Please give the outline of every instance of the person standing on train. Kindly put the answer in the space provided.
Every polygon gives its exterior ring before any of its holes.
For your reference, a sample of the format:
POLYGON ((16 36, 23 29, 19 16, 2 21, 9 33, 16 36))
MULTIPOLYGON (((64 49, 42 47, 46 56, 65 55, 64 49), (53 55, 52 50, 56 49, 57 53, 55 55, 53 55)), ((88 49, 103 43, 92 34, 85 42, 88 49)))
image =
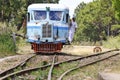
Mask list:
POLYGON ((73 39, 74 35, 74 33, 75 33, 77 28, 77 24, 74 17, 73 17, 69 24, 69 36, 68 38, 70 45, 73 39))

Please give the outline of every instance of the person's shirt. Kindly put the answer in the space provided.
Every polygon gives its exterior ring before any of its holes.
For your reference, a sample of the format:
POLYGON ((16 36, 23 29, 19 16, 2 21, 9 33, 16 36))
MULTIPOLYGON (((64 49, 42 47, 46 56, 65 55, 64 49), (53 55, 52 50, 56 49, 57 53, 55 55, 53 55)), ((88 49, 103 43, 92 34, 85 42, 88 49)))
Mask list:
POLYGON ((72 26, 70 27, 70 31, 74 33, 77 27, 77 23, 76 22, 72 22, 72 26))
POLYGON ((72 24, 72 20, 70 20, 68 26, 69 24, 69 31, 71 28, 72 24))

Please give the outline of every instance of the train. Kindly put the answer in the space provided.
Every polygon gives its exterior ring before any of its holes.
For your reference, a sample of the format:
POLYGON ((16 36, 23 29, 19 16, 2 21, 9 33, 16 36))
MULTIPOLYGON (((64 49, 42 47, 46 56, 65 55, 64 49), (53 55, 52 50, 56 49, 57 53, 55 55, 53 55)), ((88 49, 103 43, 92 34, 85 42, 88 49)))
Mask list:
POLYGON ((34 52, 39 53, 48 53, 61 52, 62 49, 64 45, 66 45, 68 43, 69 23, 69 8, 64 5, 60 4, 46 4, 48 3, 44 4, 41 3, 37 4, 32 4, 28 6, 27 11, 27 30, 26 34, 27 38, 27 43, 28 41, 31 45, 31 49, 35 50, 34 51, 34 52))

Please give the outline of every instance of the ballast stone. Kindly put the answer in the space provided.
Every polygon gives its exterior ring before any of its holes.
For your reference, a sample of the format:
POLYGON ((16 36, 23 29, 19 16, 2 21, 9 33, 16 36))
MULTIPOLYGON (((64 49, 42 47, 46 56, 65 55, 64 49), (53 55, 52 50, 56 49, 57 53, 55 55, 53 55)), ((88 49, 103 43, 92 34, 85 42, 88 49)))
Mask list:
POLYGON ((101 72, 103 73, 99 73, 99 79, 97 80, 120 80, 120 74, 114 73, 107 73, 101 72))

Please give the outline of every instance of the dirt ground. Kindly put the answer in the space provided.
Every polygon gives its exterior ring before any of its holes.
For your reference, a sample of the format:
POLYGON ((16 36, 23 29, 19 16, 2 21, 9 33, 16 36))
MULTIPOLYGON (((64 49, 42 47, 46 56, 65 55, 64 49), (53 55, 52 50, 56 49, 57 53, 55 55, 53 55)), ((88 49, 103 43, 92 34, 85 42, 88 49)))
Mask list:
POLYGON ((63 47, 62 52, 63 52, 70 54, 79 55, 83 55, 86 54, 84 55, 88 54, 92 54, 97 53, 95 52, 102 52, 110 50, 111 49, 103 48, 102 46, 81 46, 71 45, 69 46, 64 46, 64 49, 63 47), (98 51, 97 50, 98 47, 102 50, 100 51, 98 48, 98 51), (95 48, 96 48, 96 49, 95 50, 95 48))
MULTIPOLYGON (((110 50, 111 49, 104 48, 101 46, 84 46, 70 45, 66 45, 62 47, 64 48, 60 51, 67 54, 80 55, 92 54, 97 53, 95 52, 94 51, 95 47, 97 47, 101 48, 101 52, 102 52, 110 50)), ((18 52, 16 53, 23 54, 34 53, 34 51, 32 50, 30 45, 26 45, 28 46, 20 47, 18 48, 18 52)), ((99 49, 97 52, 100 52, 99 49)))

